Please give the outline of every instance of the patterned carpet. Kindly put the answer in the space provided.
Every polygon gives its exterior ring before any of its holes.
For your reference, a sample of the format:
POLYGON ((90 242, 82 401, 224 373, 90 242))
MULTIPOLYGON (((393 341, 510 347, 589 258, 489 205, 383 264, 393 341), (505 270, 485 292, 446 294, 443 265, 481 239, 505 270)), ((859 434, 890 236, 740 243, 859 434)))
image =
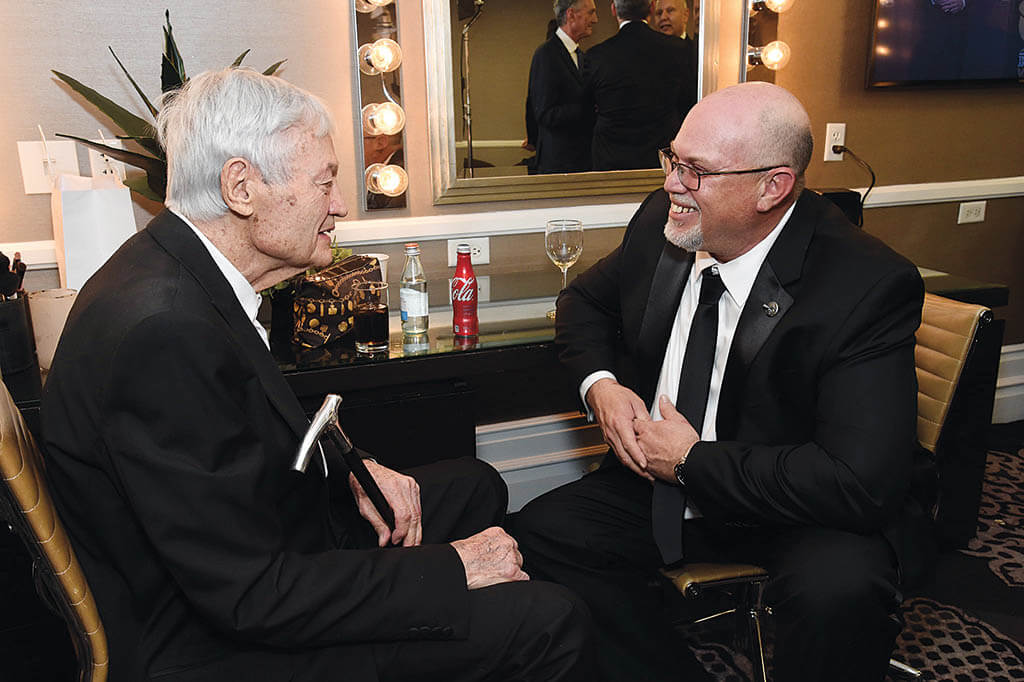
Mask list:
POLYGON ((979 516, 979 529, 976 538, 972 539, 967 550, 961 550, 965 555, 985 558, 994 574, 1010 587, 1024 587, 1024 482, 1024 449, 1015 455, 1003 452, 990 451, 988 455, 979 516))
MULTIPOLYGON (((962 682, 987 679, 996 682, 1024 681, 1024 644, 970 613, 970 608, 946 604, 921 595, 905 600, 901 608, 905 626, 897 640, 894 658, 923 671, 923 680, 962 682)), ((1017 453, 991 451, 988 456, 979 519, 979 534, 961 554, 986 561, 988 569, 1005 584, 1006 612, 1024 617, 1014 606, 1024 602, 1024 449, 1017 453)), ((744 682, 751 679, 751 665, 745 653, 738 652, 731 642, 732 631, 728 624, 712 629, 701 626, 686 631, 687 644, 717 682, 744 682)), ((970 602, 970 586, 955 585, 944 594, 962 594, 965 602, 970 602)), ((770 662, 770 640, 766 646, 770 662)))
MULTIPOLYGON (((924 680, 964 682, 976 680, 991 680, 995 682, 1010 682, 1024 679, 1024 647, 995 628, 955 607, 924 598, 914 598, 904 602, 901 612, 906 625, 897 640, 894 658, 922 671, 924 680)), ((730 644, 719 640, 730 635, 720 630, 694 629, 687 635, 688 643, 698 659, 717 682, 745 682, 751 679, 752 666, 746 654, 737 652, 730 644)), ((770 662, 771 645, 769 641, 766 650, 770 662)))

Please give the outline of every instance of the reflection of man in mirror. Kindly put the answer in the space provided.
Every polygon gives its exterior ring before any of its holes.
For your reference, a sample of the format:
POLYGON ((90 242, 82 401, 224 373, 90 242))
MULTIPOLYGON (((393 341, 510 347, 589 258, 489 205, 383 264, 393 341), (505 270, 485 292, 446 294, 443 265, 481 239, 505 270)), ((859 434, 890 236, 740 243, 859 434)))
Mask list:
POLYGON ((686 39, 686 32, 690 11, 686 0, 656 0, 652 5, 652 14, 654 18, 653 26, 665 34, 686 39))
POLYGON ((587 89, 596 113, 592 145, 592 170, 614 170, 656 168, 659 164, 657 150, 669 143, 696 99, 696 68, 692 54, 680 40, 660 33, 645 23, 652 3, 648 0, 614 0, 611 5, 612 14, 619 24, 618 33, 588 51, 583 71, 587 89))
POLYGON ((558 27, 553 35, 535 51, 531 64, 528 89, 528 102, 536 128, 536 173, 578 172, 590 170, 590 144, 593 115, 586 103, 581 69, 585 58, 579 44, 582 39, 589 37, 598 18, 594 0, 554 0, 553 9, 558 27))
MULTIPOLYGON (((364 165, 368 167, 376 162, 387 165, 396 165, 404 168, 403 138, 402 133, 387 135, 363 135, 364 165)), ((366 192, 367 209, 405 206, 405 196, 391 197, 385 195, 366 192)))
POLYGON ((655 0, 652 5, 655 22, 653 26, 662 33, 680 38, 690 52, 695 69, 697 64, 697 43, 695 37, 687 34, 690 15, 688 0, 655 0))

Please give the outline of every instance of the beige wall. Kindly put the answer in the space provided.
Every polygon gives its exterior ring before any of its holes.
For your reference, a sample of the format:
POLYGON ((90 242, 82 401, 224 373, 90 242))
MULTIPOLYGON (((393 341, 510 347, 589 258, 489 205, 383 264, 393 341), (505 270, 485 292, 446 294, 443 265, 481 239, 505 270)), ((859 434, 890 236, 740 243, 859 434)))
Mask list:
MULTIPOLYGON (((803 0, 779 20, 779 37, 793 46, 794 60, 776 79, 804 99, 819 140, 829 120, 848 123, 847 144, 873 165, 881 185, 1024 175, 1024 135, 1019 134, 1024 107, 1020 89, 864 91, 863 85, 871 3, 853 0, 819 3, 803 0)), ((129 5, 111 0, 72 3, 53 0, 3 0, 0 4, 0 87, 5 95, 0 118, 0 243, 52 239, 48 195, 23 195, 15 141, 36 139, 38 122, 48 131, 92 136, 100 126, 106 135, 112 132, 103 119, 53 78, 48 69, 64 70, 119 102, 139 104, 105 48, 112 45, 151 97, 157 96, 163 5, 129 5)), ((353 97, 350 3, 337 0, 218 0, 176 0, 168 3, 178 42, 191 72, 226 65, 246 47, 253 49, 246 63, 261 68, 283 57, 289 60, 281 75, 323 97, 337 116, 336 148, 342 161, 341 182, 353 222, 368 217, 359 208, 355 148, 361 134, 352 126, 357 110, 353 97)), ((990 201, 988 219, 982 225, 956 226, 954 204, 868 211, 866 227, 921 264, 1010 284, 1013 292, 1024 292, 1024 238, 1024 199, 990 201)), ((399 35, 407 56, 403 67, 404 103, 409 115, 406 158, 411 177, 408 208, 385 212, 393 217, 494 211, 524 206, 514 202, 434 207, 429 183, 422 8, 417 0, 400 0, 399 35)), ((867 186, 867 175, 853 162, 827 164, 815 160, 809 172, 810 186, 867 186)), ((639 200, 639 195, 529 202, 533 208, 639 200)), ((1007 342, 1024 342, 1024 304, 1013 304, 1002 312, 1011 320, 1007 342)), ((494 253, 530 253, 532 236, 505 237, 507 249, 494 253)), ((598 2, 602 30, 611 28, 606 2, 598 2)), ((137 212, 141 224, 156 207, 142 205, 137 212)), ((537 250, 536 267, 551 267, 537 250)), ((547 6, 549 0, 517 0, 547 6)), ((524 79, 521 67, 511 78, 524 79)), ((530 48, 521 55, 528 63, 530 48)))
MULTIPOLYGON (((776 83, 798 94, 810 113, 816 142, 815 158, 807 174, 810 187, 866 187, 870 177, 855 162, 825 163, 820 159, 826 122, 847 122, 846 144, 873 167, 880 185, 1024 176, 1024 93, 1020 87, 944 88, 866 90, 864 86, 872 16, 871 2, 839 0, 826 3, 801 1, 779 19, 779 38, 789 43, 794 55, 789 65, 778 74, 776 83)), ((868 210, 864 227, 920 265, 1011 286, 1011 305, 996 312, 1008 320, 1005 343, 1024 343, 1024 197, 989 201, 985 223, 956 225, 957 203, 868 210)))

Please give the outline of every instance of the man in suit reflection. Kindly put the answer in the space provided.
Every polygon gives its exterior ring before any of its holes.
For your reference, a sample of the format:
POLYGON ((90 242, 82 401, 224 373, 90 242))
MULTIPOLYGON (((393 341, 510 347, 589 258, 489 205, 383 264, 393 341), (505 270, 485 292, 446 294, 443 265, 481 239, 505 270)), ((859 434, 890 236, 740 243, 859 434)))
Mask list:
POLYGON ((617 34, 592 48, 588 53, 583 72, 588 94, 596 112, 592 144, 592 170, 614 170, 656 168, 658 164, 657 150, 667 145, 696 99, 696 69, 692 56, 680 41, 655 31, 644 22, 651 8, 650 0, 614 0, 611 5, 612 16, 620 24, 617 34))
POLYGON ((590 170, 590 144, 593 116, 584 96, 581 69, 584 56, 579 44, 581 40, 590 36, 598 19, 594 0, 554 0, 553 9, 558 27, 553 36, 537 48, 531 62, 527 99, 536 127, 536 174, 575 172, 590 170))
POLYGON ((42 439, 54 496, 99 607, 110 648, 110 682, 148 680, 382 680, 585 679, 586 611, 566 589, 527 581, 515 543, 497 524, 505 514, 507 491, 494 470, 472 458, 454 459, 398 473, 367 458, 365 465, 394 510, 395 525, 389 529, 335 452, 315 454, 306 474, 291 470, 295 452, 310 423, 269 351, 266 332, 256 319, 261 289, 331 260, 330 235, 336 218, 345 216, 328 113, 319 99, 281 80, 241 68, 199 74, 165 100, 156 125, 168 160, 167 210, 121 247, 83 287, 69 316, 42 398, 42 439))
POLYGON ((665 155, 665 188, 651 194, 632 218, 619 247, 571 283, 557 301, 556 346, 612 450, 600 469, 530 502, 517 516, 514 530, 531 574, 571 585, 589 604, 597 626, 599 659, 605 679, 660 681, 705 678, 667 621, 661 592, 649 589, 660 565, 678 562, 736 562, 765 566, 772 577, 767 596, 775 615, 774 679, 778 682, 817 680, 862 682, 883 679, 899 624, 892 615, 900 603, 901 582, 921 573, 928 562, 927 504, 910 495, 912 461, 920 454, 916 444, 915 336, 923 300, 923 283, 914 265, 853 225, 832 202, 802 187, 813 146, 808 115, 794 96, 773 84, 747 83, 714 93, 694 106, 665 155), (705 375, 691 371, 698 349, 705 349, 705 375))
MULTIPOLYGON (((375 163, 387 165, 394 165, 404 168, 404 162, 403 137, 401 133, 394 134, 368 135, 364 133, 363 138, 363 157, 366 168, 375 163)), ((367 209, 402 207, 406 205, 405 194, 394 197, 367 191, 366 196, 367 209)))
MULTIPOLYGON (((687 0, 656 0, 652 3, 654 20, 651 25, 663 34, 677 37, 681 39, 689 52, 695 70, 698 63, 697 42, 695 37, 687 35, 687 28, 690 17, 690 10, 687 0)), ((693 78, 696 80, 696 71, 693 78)))

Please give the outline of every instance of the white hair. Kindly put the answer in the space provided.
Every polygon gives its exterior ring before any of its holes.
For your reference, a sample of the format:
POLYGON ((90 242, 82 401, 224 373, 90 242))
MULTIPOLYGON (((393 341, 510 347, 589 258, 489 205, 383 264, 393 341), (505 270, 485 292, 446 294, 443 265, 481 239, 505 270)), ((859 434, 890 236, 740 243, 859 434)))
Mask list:
POLYGON ((157 117, 157 133, 167 156, 168 174, 166 206, 195 221, 211 220, 227 213, 228 209, 221 195, 220 178, 222 168, 227 160, 236 157, 244 158, 253 163, 268 184, 278 184, 287 180, 294 154, 293 131, 308 130, 318 138, 330 133, 333 124, 325 105, 318 97, 275 76, 266 76, 247 68, 229 68, 224 70, 204 72, 191 78, 181 89, 167 93, 162 99, 163 107, 157 117))

